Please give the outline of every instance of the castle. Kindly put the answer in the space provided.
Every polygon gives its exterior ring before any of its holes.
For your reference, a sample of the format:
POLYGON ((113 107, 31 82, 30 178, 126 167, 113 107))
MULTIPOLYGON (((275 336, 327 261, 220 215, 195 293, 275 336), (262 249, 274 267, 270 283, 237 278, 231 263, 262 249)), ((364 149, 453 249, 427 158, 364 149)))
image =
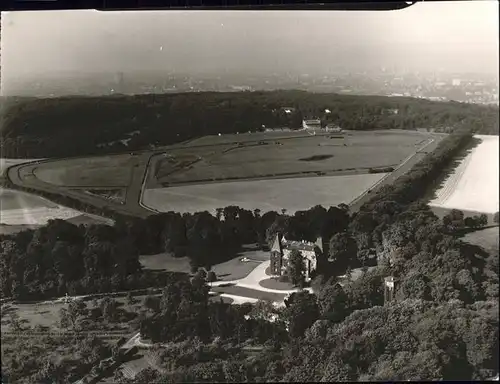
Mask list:
POLYGON ((321 237, 317 239, 316 243, 301 241, 293 241, 285 239, 285 237, 277 233, 270 251, 270 271, 273 276, 281 276, 286 274, 290 255, 293 250, 298 250, 301 254, 303 258, 305 266, 305 277, 306 281, 311 281, 311 273, 317 269, 317 258, 320 253, 323 252, 323 245, 321 237))

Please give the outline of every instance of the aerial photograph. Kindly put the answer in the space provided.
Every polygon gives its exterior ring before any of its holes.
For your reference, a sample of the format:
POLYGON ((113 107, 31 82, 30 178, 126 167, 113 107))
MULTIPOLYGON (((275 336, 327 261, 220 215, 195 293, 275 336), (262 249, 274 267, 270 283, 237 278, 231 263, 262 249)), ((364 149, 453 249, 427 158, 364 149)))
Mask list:
POLYGON ((396 10, 113 11, 79 10, 0 12, 0 230, 1 382, 21 384, 114 384, 284 382, 499 381, 499 2, 485 1, 417 2, 396 10))

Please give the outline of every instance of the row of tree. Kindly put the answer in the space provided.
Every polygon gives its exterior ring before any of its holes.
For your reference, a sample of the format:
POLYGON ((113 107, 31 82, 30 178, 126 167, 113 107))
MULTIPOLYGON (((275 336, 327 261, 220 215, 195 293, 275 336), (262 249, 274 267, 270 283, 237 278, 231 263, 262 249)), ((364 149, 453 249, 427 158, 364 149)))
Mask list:
POLYGON ((65 97, 49 99, 22 99, 7 103, 3 111, 0 149, 3 157, 46 158, 104 154, 143 149, 148 149, 152 146, 167 145, 206 135, 221 133, 225 134, 261 130, 265 127, 283 127, 300 128, 302 119, 313 116, 322 118, 323 124, 333 123, 345 129, 360 130, 387 129, 413 129, 424 127, 455 129, 466 126, 479 133, 498 134, 498 107, 450 102, 446 103, 407 98, 393 98, 378 96, 355 96, 331 94, 315 94, 299 91, 274 91, 269 92, 217 93, 200 93, 96 97, 65 97), (292 114, 283 111, 284 106, 296 108, 292 114), (397 114, 387 112, 397 109, 397 114))

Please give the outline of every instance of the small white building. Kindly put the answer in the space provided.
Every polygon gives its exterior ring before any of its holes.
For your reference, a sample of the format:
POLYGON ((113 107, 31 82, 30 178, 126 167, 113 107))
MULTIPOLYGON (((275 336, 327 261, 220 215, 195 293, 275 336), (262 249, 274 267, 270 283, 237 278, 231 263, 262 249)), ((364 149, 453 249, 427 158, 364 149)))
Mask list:
POLYGON ((339 126, 332 124, 328 124, 326 127, 326 131, 328 132, 337 133, 341 133, 344 131, 339 126))
POLYGON ((302 125, 303 129, 321 129, 321 120, 319 119, 307 119, 309 120, 304 120, 302 121, 302 125))

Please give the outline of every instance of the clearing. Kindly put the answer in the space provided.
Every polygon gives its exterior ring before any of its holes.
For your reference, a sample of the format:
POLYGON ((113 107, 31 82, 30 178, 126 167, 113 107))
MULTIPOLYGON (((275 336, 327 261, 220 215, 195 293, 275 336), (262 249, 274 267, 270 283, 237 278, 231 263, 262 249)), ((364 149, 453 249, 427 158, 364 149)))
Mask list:
POLYGON ((499 245, 499 240, 500 230, 498 226, 493 227, 475 231, 467 234, 462 238, 462 240, 471 244, 479 246, 483 248, 488 251, 493 251, 498 253, 499 245))
POLYGON ((475 135, 481 141, 461 162, 451 175, 447 178, 443 186, 437 191, 436 198, 431 201, 430 205, 442 208, 453 209, 457 209, 491 214, 499 211, 499 136, 475 135))
POLYGON ((299 210, 306 210, 316 205, 321 205, 325 207, 335 206, 341 203, 347 204, 382 178, 385 174, 374 174, 335 176, 294 178, 216 183, 180 186, 167 188, 149 189, 145 190, 141 202, 147 207, 160 212, 176 211, 181 213, 206 211, 213 212, 218 208, 235 205, 252 211, 258 207, 262 212, 287 210, 291 214, 299 210))

